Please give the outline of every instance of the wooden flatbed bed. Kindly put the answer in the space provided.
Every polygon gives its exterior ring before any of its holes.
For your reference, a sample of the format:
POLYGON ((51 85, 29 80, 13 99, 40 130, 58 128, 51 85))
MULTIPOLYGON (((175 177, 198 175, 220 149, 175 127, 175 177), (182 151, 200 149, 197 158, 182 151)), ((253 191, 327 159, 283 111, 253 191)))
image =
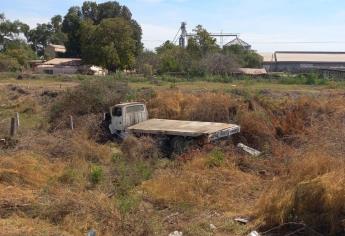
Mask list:
POLYGON ((158 119, 150 119, 137 124, 130 127, 128 129, 129 132, 139 134, 145 134, 166 135, 188 137, 207 137, 209 141, 211 141, 230 136, 236 133, 240 133, 240 126, 232 124, 220 123, 209 122, 187 121, 174 120, 158 119))

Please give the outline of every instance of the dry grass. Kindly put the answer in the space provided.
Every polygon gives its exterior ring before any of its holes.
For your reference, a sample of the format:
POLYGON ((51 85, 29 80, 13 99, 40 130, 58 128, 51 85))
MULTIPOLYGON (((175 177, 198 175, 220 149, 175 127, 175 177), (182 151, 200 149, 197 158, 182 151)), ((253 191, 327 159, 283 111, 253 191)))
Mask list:
POLYGON ((152 99, 147 104, 151 117, 158 118, 173 119, 182 120, 180 119, 190 120, 224 122, 228 122, 232 119, 230 109, 237 106, 237 100, 228 95, 220 93, 214 93, 208 92, 201 95, 199 94, 184 93, 178 90, 168 90, 170 91, 157 92, 156 96, 152 99))
POLYGON ((268 192, 263 196, 258 203, 259 210, 257 213, 260 219, 261 224, 268 228, 285 223, 292 222, 304 222, 309 226, 320 232, 328 235, 343 232, 344 230, 343 220, 345 219, 345 188, 344 161, 329 157, 323 154, 315 153, 302 158, 301 160, 297 159, 290 164, 284 176, 273 182, 272 186, 268 192))
POLYGON ((161 170, 157 172, 153 179, 147 181, 143 184, 143 188, 147 195, 154 201, 160 204, 166 205, 175 204, 179 205, 188 204, 203 209, 209 209, 218 210, 224 212, 230 212, 234 215, 239 214, 248 214, 252 206, 251 204, 261 191, 263 181, 256 176, 240 171, 236 166, 234 159, 236 157, 230 154, 225 155, 224 159, 216 155, 223 155, 211 152, 210 154, 204 153, 193 154, 194 159, 184 165, 179 169, 174 168, 161 170))
POLYGON ((39 219, 25 218, 18 216, 14 216, 6 219, 0 219, 0 225, 1 235, 12 236, 34 235, 41 236, 47 235, 52 236, 72 236, 72 234, 65 232, 58 226, 49 223, 39 219))

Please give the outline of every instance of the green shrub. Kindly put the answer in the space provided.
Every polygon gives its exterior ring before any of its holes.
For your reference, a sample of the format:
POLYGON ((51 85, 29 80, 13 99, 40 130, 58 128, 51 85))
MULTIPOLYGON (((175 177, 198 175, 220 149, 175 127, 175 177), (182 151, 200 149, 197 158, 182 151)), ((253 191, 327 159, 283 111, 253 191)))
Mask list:
POLYGON ((58 178, 59 182, 66 184, 71 184, 75 183, 78 178, 78 174, 76 170, 68 168, 69 169, 66 169, 62 175, 58 178))
POLYGON ((133 211, 138 208, 138 207, 140 203, 140 199, 134 196, 130 195, 126 196, 118 197, 117 200, 117 206, 121 215, 123 216, 133 211))
POLYGON ((217 149, 212 150, 212 151, 209 155, 206 164, 209 168, 219 167, 223 164, 225 157, 224 153, 219 149, 215 148, 217 149))
POLYGON ((16 59, 9 56, 5 55, 1 53, 0 54, 0 72, 14 72, 20 70, 21 66, 16 59))
POLYGON ((117 195, 120 197, 127 196, 131 191, 134 188, 140 184, 144 181, 150 179, 153 173, 154 168, 155 164, 153 160, 130 160, 119 155, 115 155, 112 159, 113 163, 114 163, 113 168, 113 172, 116 177, 116 181, 114 182, 117 195))
POLYGON ((102 180, 103 176, 103 170, 101 166, 91 166, 90 176, 90 180, 93 184, 97 184, 98 183, 102 180))
POLYGON ((312 77, 307 77, 306 81, 305 82, 306 85, 315 85, 316 84, 316 80, 312 77))
POLYGON ((144 64, 142 69, 143 71, 144 76, 147 77, 151 77, 153 74, 153 69, 152 65, 148 64, 144 64))
POLYGON ((80 86, 74 89, 68 91, 61 96, 59 100, 54 103, 51 108, 49 116, 52 123, 61 123, 62 120, 67 122, 69 115, 77 116, 76 117, 94 113, 94 114, 108 111, 110 107, 121 102, 125 100, 127 95, 129 91, 128 84, 126 83, 119 82, 113 79, 101 78, 96 79, 86 80, 81 82, 80 86))

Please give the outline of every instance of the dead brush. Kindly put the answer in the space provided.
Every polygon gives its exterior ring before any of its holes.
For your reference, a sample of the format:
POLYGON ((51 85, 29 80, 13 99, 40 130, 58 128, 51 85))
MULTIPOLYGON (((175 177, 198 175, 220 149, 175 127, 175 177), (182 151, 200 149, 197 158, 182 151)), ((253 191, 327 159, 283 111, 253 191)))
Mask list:
POLYGON ((149 111, 150 116, 154 118, 170 119, 174 119, 178 120, 185 116, 191 106, 195 100, 195 98, 193 95, 189 95, 182 93, 179 91, 174 90, 172 91, 157 92, 155 97, 148 101, 147 107, 149 111))
POLYGON ((46 183, 48 179, 59 174, 60 169, 62 164, 57 163, 53 165, 48 161, 40 156, 33 153, 28 153, 20 152, 13 155, 2 156, 0 160, 0 183, 4 183, 8 185, 15 186, 21 186, 40 187, 46 183))
POLYGON ((43 220, 30 218, 21 216, 13 216, 9 218, 4 218, 0 219, 0 227, 2 235, 10 236, 29 235, 49 235, 53 236, 57 235, 62 236, 72 236, 72 234, 68 233, 58 226, 49 223, 43 220))
POLYGON ((121 145, 121 149, 124 156, 125 157, 129 160, 133 161, 137 160, 154 159, 158 158, 162 155, 159 148, 157 143, 153 139, 149 137, 145 137, 137 138, 133 136, 128 136, 121 145))
POLYGON ((295 158, 288 167, 286 173, 280 178, 275 180, 268 192, 262 196, 257 205, 258 209, 257 214, 259 218, 258 222, 263 225, 263 229, 268 229, 278 225, 290 222, 302 222, 321 233, 331 235, 339 233, 344 231, 343 221, 345 218, 345 188, 344 160, 333 158, 321 153, 311 153, 304 157, 295 158))
POLYGON ((163 118, 168 119, 205 121, 214 122, 229 122, 237 112, 236 105, 236 100, 228 95, 217 93, 213 93, 209 92, 201 94, 196 93, 194 94, 189 94, 179 91, 171 91, 157 92, 156 96, 150 100, 147 105, 150 115, 155 118, 163 118))
POLYGON ((189 116, 191 120, 203 121, 214 122, 229 122, 233 119, 237 112, 237 105, 238 107, 237 101, 232 98, 228 95, 216 93, 207 93, 200 96, 196 104, 192 106, 189 116))
POLYGON ((249 212, 251 208, 250 201, 256 197, 260 192, 261 181, 258 177, 245 173, 237 169, 235 164, 229 156, 221 154, 218 151, 210 156, 205 153, 201 153, 190 161, 186 163, 178 169, 173 167, 166 169, 157 171, 153 178, 143 183, 142 187, 145 193, 150 200, 158 204, 165 206, 174 206, 184 204, 188 204, 198 207, 198 209, 205 208, 217 209, 226 212, 230 212, 235 215, 238 212, 249 212), (242 204, 240 199, 247 199, 245 206, 242 204))

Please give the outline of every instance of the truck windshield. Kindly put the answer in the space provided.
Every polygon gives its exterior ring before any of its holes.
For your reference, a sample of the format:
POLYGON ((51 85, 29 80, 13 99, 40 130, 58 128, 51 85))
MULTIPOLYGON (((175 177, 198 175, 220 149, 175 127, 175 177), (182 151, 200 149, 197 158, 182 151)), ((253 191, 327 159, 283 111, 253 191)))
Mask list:
POLYGON ((122 115, 122 108, 118 107, 114 107, 116 108, 113 108, 112 115, 113 116, 117 117, 121 117, 122 115))

